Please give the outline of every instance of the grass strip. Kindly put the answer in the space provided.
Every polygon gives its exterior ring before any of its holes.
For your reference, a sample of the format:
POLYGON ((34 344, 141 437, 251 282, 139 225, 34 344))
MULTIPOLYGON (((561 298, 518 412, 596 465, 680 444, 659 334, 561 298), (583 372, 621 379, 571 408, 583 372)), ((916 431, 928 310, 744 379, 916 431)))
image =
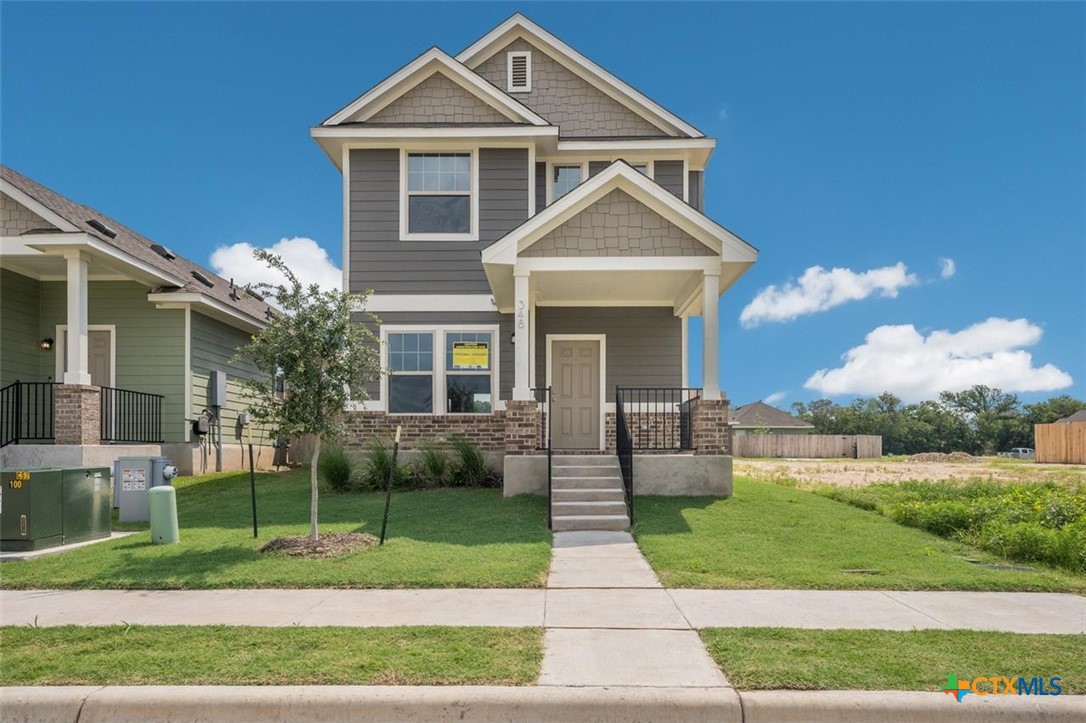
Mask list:
MULTIPOLYGON (((500 489, 453 489, 394 493, 385 546, 320 560, 260 553, 257 549, 274 537, 308 534, 309 504, 308 469, 276 474, 258 474, 256 482, 260 538, 253 539, 248 474, 231 473, 180 479, 176 485, 181 544, 152 546, 147 525, 126 525, 140 534, 55 555, 3 566, 0 588, 107 589, 309 588, 519 588, 543 586, 551 555, 545 498, 528 495, 505 499, 500 489)), ((379 493, 325 493, 320 496, 320 533, 345 532, 380 533, 384 495, 379 493)))
POLYGON ((1044 678, 1046 682, 1053 677, 1060 677, 1063 694, 1086 694, 1086 635, 1034 635, 980 631, 956 631, 809 630, 778 628, 715 628, 702 630, 701 636, 713 658, 737 688, 749 690, 778 689, 803 690, 892 690, 937 691, 946 684, 948 674, 955 674, 959 680, 972 680, 977 677, 1044 678))
POLYGON ((1028 571, 986 568, 981 565, 1006 562, 1000 558, 956 541, 941 538, 923 530, 902 526, 883 516, 806 491, 737 477, 733 497, 638 497, 636 504, 636 541, 666 587, 697 588, 852 589, 1040 591, 1086 591, 1086 575, 1054 570, 1028 571))
POLYGON ((347 627, 277 628, 222 626, 130 626, 86 627, 0 627, 0 686, 75 685, 525 685, 536 682, 542 659, 542 631, 532 628, 430 627, 351 628, 347 627))

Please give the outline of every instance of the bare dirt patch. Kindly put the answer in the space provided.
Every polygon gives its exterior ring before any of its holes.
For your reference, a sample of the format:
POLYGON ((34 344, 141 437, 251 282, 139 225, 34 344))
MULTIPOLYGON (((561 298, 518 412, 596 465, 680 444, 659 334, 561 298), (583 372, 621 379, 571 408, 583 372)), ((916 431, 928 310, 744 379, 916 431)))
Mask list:
POLYGON ((875 459, 866 460, 840 459, 734 459, 734 474, 767 481, 795 480, 802 486, 825 484, 839 486, 860 486, 882 482, 898 482, 908 480, 981 480, 1003 482, 1041 482, 1050 481, 1066 484, 1086 482, 1086 465, 1045 465, 1026 460, 1010 460, 962 455, 961 461, 915 461, 910 458, 875 459))
POLYGON ((376 536, 366 533, 333 533, 320 536, 315 543, 307 536, 273 538, 258 550, 263 553, 279 553, 297 557, 324 558, 340 556, 368 549, 377 545, 380 541, 376 536))

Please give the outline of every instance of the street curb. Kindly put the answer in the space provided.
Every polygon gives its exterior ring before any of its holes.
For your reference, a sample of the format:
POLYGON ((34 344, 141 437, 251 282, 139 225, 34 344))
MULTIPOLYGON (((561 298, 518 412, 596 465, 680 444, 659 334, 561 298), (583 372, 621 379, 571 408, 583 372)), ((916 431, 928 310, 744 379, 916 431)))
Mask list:
POLYGON ((193 723, 251 721, 447 721, 651 721, 663 723, 686 721, 717 721, 723 723, 762 723, 770 721, 912 723, 1004 721, 1080 721, 1086 719, 1086 696, 968 696, 960 703, 939 692, 869 691, 755 691, 736 694, 731 688, 412 686, 114 686, 106 687, 13 687, 0 689, 0 707, 4 721, 66 723, 187 721, 193 723))

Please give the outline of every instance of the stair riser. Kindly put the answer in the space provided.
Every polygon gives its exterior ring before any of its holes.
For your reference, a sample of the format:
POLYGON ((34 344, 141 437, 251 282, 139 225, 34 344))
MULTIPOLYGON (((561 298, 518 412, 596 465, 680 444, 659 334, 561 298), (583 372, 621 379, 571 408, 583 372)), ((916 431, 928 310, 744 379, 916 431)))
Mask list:
POLYGON ((622 490, 623 486, 621 478, 554 478, 552 481, 552 490, 593 489, 613 489, 622 490))
POLYGON ((564 455, 556 454, 551 458, 554 465, 582 466, 609 465, 618 466, 618 458, 614 455, 564 455))
POLYGON ((621 489, 587 489, 583 490, 553 490, 553 500, 556 503, 571 502, 593 502, 600 501, 624 503, 625 498, 624 493, 621 489))
POLYGON ((586 520, 575 518, 554 517, 552 521, 552 531, 625 531, 629 529, 629 522, 625 517, 619 518, 608 518, 596 520, 586 520))
POLYGON ((552 516, 581 515, 616 515, 620 516, 626 514, 626 507, 624 502, 595 502, 591 503, 577 502, 556 502, 552 507, 552 516))
POLYGON ((590 477, 621 476, 621 470, 617 465, 613 466, 600 466, 576 466, 562 467, 556 466, 552 468, 552 473, 554 477, 590 477))

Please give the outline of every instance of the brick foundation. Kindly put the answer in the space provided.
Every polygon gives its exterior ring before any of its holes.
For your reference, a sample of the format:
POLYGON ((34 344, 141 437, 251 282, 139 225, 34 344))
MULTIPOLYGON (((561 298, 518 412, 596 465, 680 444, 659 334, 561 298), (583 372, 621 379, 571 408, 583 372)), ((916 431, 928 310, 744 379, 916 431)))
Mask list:
POLYGON ((70 385, 64 384, 54 387, 54 424, 55 444, 60 445, 96 445, 100 443, 101 423, 101 393, 99 387, 90 385, 70 385))
POLYGON ((446 447, 453 438, 464 438, 482 451, 505 452, 506 416, 501 412, 490 414, 409 415, 390 415, 384 412, 351 412, 346 415, 346 447, 368 447, 375 439, 390 443, 394 438, 397 426, 401 426, 401 449, 416 449, 427 446, 446 447))
POLYGON ((539 409, 539 404, 533 400, 515 400, 506 402, 504 433, 504 450, 507 455, 522 455, 535 454, 541 442, 542 424, 543 416, 539 409))
POLYGON ((729 455, 731 446, 730 439, 730 427, 728 423, 729 403, 727 399, 710 400, 698 398, 692 402, 692 417, 693 443, 695 455, 729 455))

